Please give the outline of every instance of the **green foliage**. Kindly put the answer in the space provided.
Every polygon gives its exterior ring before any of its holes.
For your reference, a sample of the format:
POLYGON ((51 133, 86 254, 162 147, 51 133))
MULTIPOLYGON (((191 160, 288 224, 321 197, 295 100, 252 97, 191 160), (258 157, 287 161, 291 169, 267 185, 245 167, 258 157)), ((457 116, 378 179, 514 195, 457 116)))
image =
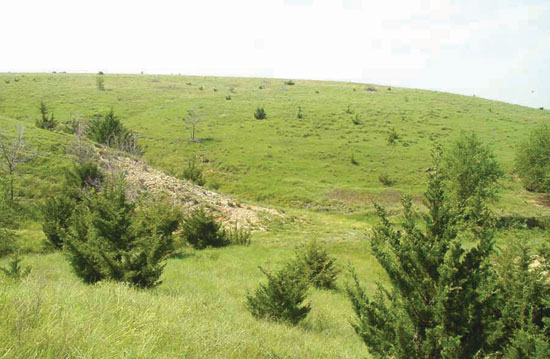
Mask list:
POLYGON ((104 78, 100 75, 96 77, 96 86, 99 91, 103 91, 105 90, 104 83, 104 78))
POLYGON ((302 119, 303 117, 302 107, 300 105, 298 108, 297 117, 298 119, 302 119))
POLYGON ((105 116, 98 115, 93 119, 90 122, 87 129, 89 138, 98 143, 106 145, 110 147, 116 148, 134 155, 141 155, 143 151, 137 140, 137 137, 135 133, 126 129, 125 127, 111 109, 105 116))
POLYGON ((209 247, 221 247, 229 245, 230 243, 225 231, 222 228, 220 223, 211 215, 207 213, 201 208, 194 211, 183 220, 182 225, 182 235, 185 241, 196 249, 203 249, 209 247))
POLYGON ((466 217, 477 217, 476 211, 479 207, 478 203, 495 199, 498 187, 498 181, 504 175, 490 148, 482 143, 474 133, 470 134, 464 134, 443 153, 441 169, 445 182, 449 199, 456 207, 459 213, 466 217))
POLYGON ((391 186, 396 182, 388 175, 389 174, 383 173, 379 175, 379 181, 382 185, 390 187, 391 186))
POLYGON ((313 286, 320 289, 336 289, 336 279, 340 271, 336 266, 336 259, 330 256, 326 247, 320 244, 316 241, 312 240, 305 245, 297 254, 297 259, 299 264, 303 271, 303 273, 313 286))
POLYGON ((10 259, 6 268, 0 267, 0 272, 4 274, 8 278, 14 280, 20 280, 24 278, 29 275, 31 271, 31 267, 24 267, 20 264, 22 260, 17 255, 13 255, 10 259))
POLYGON ((520 239, 515 239, 508 242, 503 250, 496 259, 494 274, 490 283, 491 292, 495 298, 494 309, 490 324, 490 335, 489 340, 493 352, 501 354, 503 358, 550 358, 550 282, 550 245, 546 242, 533 256, 533 251, 525 241, 520 239))
POLYGON ((21 219, 19 208, 18 204, 12 201, 10 197, 10 179, 6 178, 0 178, 0 227, 13 228, 18 228, 18 223, 21 219))
POLYGON ((234 245, 249 246, 251 243, 251 231, 247 229, 240 227, 236 223, 234 227, 229 229, 225 230, 225 234, 230 245, 234 245))
POLYGON ((53 112, 50 116, 47 107, 44 102, 41 102, 39 110, 40 110, 41 117, 35 120, 35 126, 42 129, 46 129, 50 130, 56 127, 57 123, 55 120, 53 112))
POLYGON ((199 186, 204 186, 206 182, 203 176, 203 172, 201 168, 200 167, 196 165, 196 160, 194 159, 190 161, 189 161, 186 168, 184 168, 182 175, 183 178, 190 181, 199 186))
POLYGON ((229 95, 226 95, 225 98, 228 102, 229 101, 233 98, 229 95))
POLYGON ((74 211, 76 204, 74 199, 65 194, 61 194, 55 197, 52 197, 45 201, 41 209, 44 220, 42 226, 43 231, 50 246, 56 249, 61 250, 63 247, 63 240, 70 225, 72 215, 74 211))
POLYGON ((0 228, 0 258, 13 253, 17 250, 18 246, 17 244, 15 232, 6 228, 0 228))
POLYGON ((516 170, 526 189, 537 192, 550 192, 550 161, 548 160, 550 157, 550 125, 546 124, 533 130, 530 134, 529 138, 520 145, 516 155, 516 170))
POLYGON ((388 136, 387 143, 393 146, 400 137, 400 135, 392 128, 388 136))
POLYGON ((286 80, 288 81, 284 81, 285 86, 286 85, 290 85, 289 86, 295 85, 295 82, 292 80, 286 80))
POLYGON ((347 288, 358 321, 352 326, 377 358, 472 358, 481 350, 485 349, 488 333, 484 320, 489 306, 482 290, 489 275, 489 258, 493 251, 493 233, 486 210, 486 221, 473 228, 459 232, 459 216, 449 204, 440 171, 439 158, 435 155, 435 170, 430 174, 425 204, 428 209, 423 226, 417 226, 410 196, 403 199, 404 219, 399 230, 390 222, 386 210, 377 205, 377 212, 381 222, 375 230, 371 241, 373 253, 388 275, 392 287, 386 288, 380 285, 376 295, 368 296, 361 286, 357 275, 353 275, 355 284, 347 288), (475 244, 469 249, 463 248, 462 241, 466 238, 475 244))
POLYGON ((93 193, 99 191, 104 180, 104 175, 96 162, 90 161, 82 163, 75 163, 70 170, 65 171, 65 183, 62 189, 62 193, 47 199, 40 208, 43 217, 42 228, 49 246, 59 250, 63 248, 63 241, 72 222, 72 216, 78 203, 84 201, 88 193, 93 193))
MULTIPOLYGON (((75 163, 65 174, 67 189, 71 194, 76 190, 79 192, 92 190, 99 191, 104 180, 104 176, 101 169, 97 163, 93 161, 87 161, 82 163, 75 163)), ((80 198, 80 195, 76 196, 80 198)))
MULTIPOLYGON (((71 265, 75 273, 86 283, 92 283, 105 279, 123 282, 141 288, 153 287, 161 283, 160 277, 164 268, 164 262, 173 249, 172 231, 173 227, 171 214, 156 214, 152 212, 145 214, 139 214, 134 204, 130 203, 126 197, 124 185, 121 183, 115 186, 109 186, 80 204, 76 209, 71 230, 65 240, 64 247, 71 265)), ((155 208, 150 211, 159 210, 155 208)))
POLYGON ((267 283, 261 283, 254 293, 255 294, 248 293, 246 297, 246 307, 255 318, 284 322, 295 325, 305 318, 311 310, 310 304, 304 304, 308 291, 309 284, 304 278, 297 263, 293 262, 289 262, 276 272, 269 272, 260 267, 260 270, 267 276, 267 283))
POLYGON ((267 118, 267 115, 263 107, 257 107, 257 108, 254 113, 254 115, 255 119, 262 120, 267 118))

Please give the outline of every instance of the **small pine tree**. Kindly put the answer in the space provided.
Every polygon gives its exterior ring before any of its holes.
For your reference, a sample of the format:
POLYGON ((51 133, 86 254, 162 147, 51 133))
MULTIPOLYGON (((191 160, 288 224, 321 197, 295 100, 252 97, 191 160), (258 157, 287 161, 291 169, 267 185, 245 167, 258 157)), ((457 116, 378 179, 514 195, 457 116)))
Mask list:
POLYGON ((43 129, 47 129, 50 130, 54 128, 57 124, 53 112, 50 116, 47 107, 44 102, 41 102, 39 110, 41 115, 41 117, 37 119, 36 119, 35 123, 36 127, 43 129))
POLYGON ((284 322, 295 325, 305 318, 311 310, 310 304, 304 304, 307 294, 309 285, 300 270, 300 267, 294 262, 289 262, 282 268, 274 272, 269 272, 260 267, 260 270, 267 276, 267 283, 261 283, 259 287, 255 290, 254 294, 248 293, 246 297, 246 304, 247 308, 255 318, 284 322))
POLYGON ((254 113, 254 118, 260 120, 267 119, 267 115, 263 107, 258 107, 254 113))
POLYGON ((302 107, 300 105, 298 108, 297 118, 300 119, 304 118, 303 117, 302 107))
POLYGON ((209 247, 221 247, 229 245, 230 243, 224 230, 222 229, 221 224, 216 221, 214 217, 205 212, 202 208, 200 208, 189 215, 182 221, 182 236, 190 245, 197 249, 203 249, 209 247))
POLYGON ((442 156, 441 170, 450 202, 454 203, 456 209, 464 218, 474 220, 479 216, 476 212, 479 207, 478 202, 493 201, 496 197, 499 179, 504 175, 490 148, 482 143, 474 133, 469 134, 464 134, 445 151, 442 156))
MULTIPOLYGON (((75 163, 72 168, 65 172, 66 186, 66 191, 72 194, 75 190, 78 192, 86 192, 92 190, 99 191, 104 180, 104 176, 101 169, 97 163, 93 161, 87 161, 83 163, 75 163)), ((80 197, 80 194, 75 196, 80 197)))
POLYGON ((525 188, 530 191, 550 193, 550 161, 547 160, 550 158, 550 124, 545 124, 533 130, 530 134, 529 138, 522 142, 516 154, 516 170, 525 188))
POLYGON ((61 195, 47 199, 42 207, 42 213, 44 220, 42 227, 49 245, 56 249, 61 250, 63 247, 63 240, 70 225, 70 221, 76 205, 75 200, 65 194, 61 194, 61 195))
POLYGON ((472 358, 487 347, 488 329, 484 322, 490 307, 483 289, 490 275, 489 257, 493 252, 493 233, 489 213, 484 210, 487 220, 474 228, 457 230, 464 227, 459 223, 460 217, 449 204, 440 171, 440 155, 435 154, 435 170, 430 174, 428 189, 425 195, 428 214, 424 216, 424 226, 417 226, 410 197, 403 200, 404 210, 404 221, 398 230, 390 223, 386 211, 378 205, 377 210, 381 223, 376 229, 371 243, 373 253, 388 274, 391 288, 380 287, 376 295, 370 297, 361 287, 357 275, 353 275, 355 284, 347 288, 358 321, 354 325, 355 330, 368 346, 374 356, 378 358, 472 358), (467 250, 461 245, 464 237, 477 244, 467 250))
POLYGON ((140 217, 136 211, 136 206, 128 201, 123 182, 106 188, 99 193, 92 196, 78 206, 73 217, 73 224, 65 240, 64 245, 69 261, 77 275, 86 283, 92 283, 105 279, 123 282, 141 288, 153 287, 161 283, 160 279, 164 266, 164 262, 172 251, 173 240, 170 226, 165 224, 159 225, 143 219, 151 216, 140 217))
POLYGON ((105 116, 98 115, 90 121, 87 130, 88 137, 92 140, 98 143, 122 150, 131 154, 139 156, 143 153, 143 148, 139 145, 137 135, 133 132, 125 128, 125 127, 111 109, 105 116))
POLYGON ((302 250, 297 253, 297 259, 303 269, 303 271, 311 284, 318 289, 336 289, 336 279, 340 271, 336 266, 336 259, 330 256, 325 246, 321 245, 316 241, 309 241, 302 250))
POLYGON ((392 128, 388 136, 388 141, 387 139, 388 144, 392 145, 396 143, 396 142, 400 137, 398 133, 392 128))
POLYGON ((491 347, 491 352, 500 353, 503 358, 550 358, 550 303, 548 299, 550 295, 550 245, 546 243, 534 253, 528 244, 522 238, 508 241, 501 253, 496 258, 493 276, 489 284, 491 293, 495 299, 494 310, 489 322, 490 328, 489 342, 491 347))

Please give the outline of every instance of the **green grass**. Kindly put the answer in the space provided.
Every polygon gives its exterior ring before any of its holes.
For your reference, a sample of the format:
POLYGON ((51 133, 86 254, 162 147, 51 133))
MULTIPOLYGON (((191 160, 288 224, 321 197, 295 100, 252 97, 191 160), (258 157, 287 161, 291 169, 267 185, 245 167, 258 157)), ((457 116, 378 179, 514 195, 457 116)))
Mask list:
MULTIPOLYGON (((192 252, 183 258, 170 260, 163 276, 164 283, 153 291, 139 291, 120 284, 110 283, 89 286, 77 281, 61 253, 27 256, 23 265, 31 265, 33 270, 28 278, 20 283, 0 283, 0 310, 3 324, 0 328, 0 355, 6 354, 10 357, 87 357, 92 358, 135 357, 252 358, 276 358, 297 357, 320 358, 354 358, 366 356, 366 349, 349 324, 352 317, 351 307, 343 292, 346 277, 341 277, 338 283, 341 289, 335 292, 312 290, 310 298, 313 308, 306 320, 296 327, 256 320, 245 309, 245 293, 255 289, 259 281, 265 280, 257 266, 274 268, 293 255, 293 248, 310 236, 306 233, 287 238, 288 234, 255 236, 255 244, 249 247, 233 247, 192 252)), ((337 243, 327 242, 343 268, 350 262, 363 273, 370 273, 369 280, 382 278, 381 270, 369 253, 368 246, 364 241, 348 239, 337 243)))
POLYGON ((220 184, 220 191, 243 199, 267 204, 338 211, 370 209, 374 200, 394 205, 401 193, 422 194, 425 182, 424 170, 430 165, 430 152, 436 142, 447 144, 463 131, 474 131, 493 148, 506 173, 500 208, 505 212, 532 215, 548 214, 548 210, 532 203, 537 197, 523 190, 512 174, 515 147, 536 124, 550 120, 550 112, 471 97, 428 91, 356 84, 297 80, 294 86, 285 86, 282 80, 176 76, 104 75, 106 91, 97 91, 95 75, 49 74, 1 74, 0 79, 0 115, 15 118, 31 127, 33 119, 39 116, 38 107, 43 100, 60 122, 74 118, 88 118, 99 112, 105 112, 112 108, 128 127, 139 133, 146 148, 145 159, 155 166, 172 173, 180 173, 189 159, 197 155, 202 159, 208 181, 220 184), (203 119, 198 128, 197 136, 203 143, 190 143, 190 129, 182 119, 193 106, 203 119), (392 188, 384 187, 377 179, 383 172, 396 181, 392 188), (255 120, 253 114, 258 105, 264 107, 269 117, 265 120, 255 120), (401 136, 393 146, 387 143, 392 128, 401 136), (297 119, 298 106, 302 107, 304 118, 297 119), (378 91, 365 91, 365 87, 373 87, 378 91), (357 114, 360 124, 352 123, 357 114), (358 164, 351 164, 352 153, 358 164), (19 82, 4 82, 17 77, 19 82), (258 89, 261 84, 267 84, 266 89, 258 89), (224 99, 230 93, 232 100, 224 99), (346 113, 349 105, 352 113, 346 113))
MULTIPOLYGON (((16 196, 27 215, 16 230, 21 252, 26 255, 23 264, 34 268, 28 278, 18 284, 0 277, 0 357, 168 358, 177 357, 202 358, 347 358, 368 357, 367 350, 349 324, 354 315, 344 293, 348 264, 352 264, 369 292, 374 291, 377 281, 386 281, 382 269, 371 254, 368 242, 369 230, 376 221, 372 214, 373 201, 389 206, 392 217, 399 214, 399 197, 406 192, 414 195, 417 206, 421 201, 431 149, 436 142, 447 144, 463 131, 473 130, 493 148, 506 173, 500 202, 494 205, 496 215, 549 216, 550 209, 537 203, 538 196, 523 190, 513 173, 514 148, 536 124, 550 120, 550 112, 475 98, 435 92, 348 83, 298 81, 292 86, 285 86, 282 80, 172 76, 104 75, 106 91, 97 91, 95 75, 43 74, 0 74, 0 128, 13 136, 17 125, 25 125, 28 145, 17 181, 16 196), (114 283, 86 286, 74 276, 62 253, 51 253, 44 247, 38 207, 43 198, 58 193, 65 169, 70 165, 73 137, 60 131, 39 130, 33 126, 41 100, 46 103, 59 122, 88 118, 112 108, 126 126, 138 133, 145 148, 145 161, 170 173, 180 173, 190 159, 199 156, 208 184, 219 183, 219 191, 246 201, 279 208, 286 217, 272 220, 266 232, 253 232, 251 246, 185 252, 183 256, 169 260, 160 286, 153 290, 141 291, 114 283), (330 292, 311 290, 312 313, 296 327, 253 319, 244 307, 245 295, 265 279, 257 266, 273 269, 293 256, 294 248, 312 238, 325 242, 343 270, 338 280, 339 291, 330 292), (181 119, 193 105, 203 119, 196 134, 202 143, 189 142, 190 130, 181 119), (253 114, 258 105, 265 108, 268 119, 255 120, 253 114), (390 187, 382 186, 378 175, 387 174, 396 183, 390 187), (393 146, 387 142, 393 128, 400 137, 393 146), (297 119, 298 106, 302 107, 303 119, 297 119), (378 91, 364 91, 371 86, 378 91)), ((499 232, 499 240, 521 236, 536 244, 547 235, 541 231, 512 230, 499 232)))

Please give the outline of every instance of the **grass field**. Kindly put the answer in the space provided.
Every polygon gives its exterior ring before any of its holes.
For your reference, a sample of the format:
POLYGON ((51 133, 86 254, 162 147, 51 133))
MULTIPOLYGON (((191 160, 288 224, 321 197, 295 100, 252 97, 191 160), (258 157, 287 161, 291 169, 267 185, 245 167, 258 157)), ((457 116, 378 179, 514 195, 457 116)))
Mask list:
MULTIPOLYGON (((23 263, 34 268, 28 278, 16 284, 0 276, 0 357, 165 358, 349 358, 368 357, 368 350, 351 328, 352 308, 344 293, 348 264, 353 264, 368 291, 374 290, 376 281, 386 281, 383 271, 370 252, 368 235, 373 223, 372 204, 376 201, 397 210, 400 194, 413 194, 419 206, 426 181, 425 169, 430 165, 430 152, 435 143, 448 144, 463 131, 475 131, 485 142, 490 144, 506 173, 499 202, 493 205, 496 215, 549 216, 550 208, 541 203, 541 197, 523 190, 513 172, 514 149, 535 125, 550 120, 550 112, 470 97, 428 91, 359 84, 295 80, 295 85, 284 85, 283 80, 176 76, 104 75, 106 91, 96 89, 96 75, 48 74, 0 74, 0 129, 12 136, 17 125, 26 125, 27 148, 15 190, 19 202, 30 212, 27 220, 19 224, 18 239, 25 257, 23 263), (64 168, 70 166, 73 136, 59 131, 46 131, 33 127, 43 100, 59 122, 89 118, 112 108, 128 128, 137 132, 146 148, 144 158, 150 165, 177 175, 189 160, 197 156, 206 173, 207 185, 243 201, 277 208, 286 214, 285 220, 271 222, 266 231, 253 233, 251 246, 186 252, 182 257, 169 259, 160 287, 143 292, 114 282, 88 286, 77 280, 62 254, 44 250, 38 207, 41 200, 59 191, 64 168), (264 278, 257 266, 275 268, 293 255, 295 247, 314 237, 326 243, 342 269, 336 292, 311 290, 312 313, 297 327, 255 320, 244 307, 245 295, 264 278), (192 107, 202 119, 197 133, 200 143, 189 142, 190 129, 182 119, 192 107), (257 121, 252 114, 261 105, 269 118, 257 121), (390 187, 382 185, 378 179, 384 173, 396 182, 390 187), (387 143, 392 130, 400 136, 394 144, 387 143), (298 108, 302 108, 303 118, 297 118, 298 108)), ((540 230, 500 231, 499 238, 521 236, 536 242, 547 235, 540 230)))
POLYGON ((105 91, 97 91, 95 75, 43 74, 2 74, 0 78, 0 115, 18 119, 31 127, 33 119, 38 118, 40 101, 44 101, 59 121, 68 121, 73 118, 89 118, 99 112, 103 113, 112 108, 127 126, 139 133, 146 148, 145 159, 154 166, 174 174, 179 173, 190 158, 200 156, 210 182, 219 185, 219 190, 245 200, 289 207, 329 209, 333 211, 369 209, 375 200, 389 205, 397 203, 400 193, 422 194, 425 182, 424 172, 430 162, 430 152, 436 142, 446 144, 464 131, 474 131, 493 148, 507 174, 503 187, 501 208, 508 212, 537 216, 544 210, 532 204, 534 197, 520 188, 511 171, 516 146, 536 124, 550 120, 550 112, 470 97, 427 91, 348 83, 298 81, 292 86, 284 85, 283 80, 174 76, 104 75, 105 91), (201 143, 189 142, 190 129, 182 119, 193 107, 203 120, 199 125, 197 135, 201 143), (254 120, 253 113, 257 106, 264 107, 268 116, 267 120, 254 120), (380 174, 386 174, 396 182, 391 188, 385 187, 378 180, 380 174), (387 143, 392 128, 400 137, 393 146, 387 143), (297 119, 298 106, 302 108, 303 118, 297 119))

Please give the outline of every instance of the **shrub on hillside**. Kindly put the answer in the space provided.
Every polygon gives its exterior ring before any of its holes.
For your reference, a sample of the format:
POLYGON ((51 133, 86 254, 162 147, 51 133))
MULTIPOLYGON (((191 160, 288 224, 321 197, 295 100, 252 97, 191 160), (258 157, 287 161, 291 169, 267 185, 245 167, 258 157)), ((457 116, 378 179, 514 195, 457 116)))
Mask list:
MULTIPOLYGON (((148 209, 136 209, 136 205, 128 201, 123 182, 116 185, 108 186, 98 193, 92 195, 75 209, 72 226, 64 242, 64 248, 74 272, 86 283, 94 283, 104 279, 122 282, 141 288, 153 287, 161 283, 160 278, 164 268, 165 262, 173 248, 172 225, 154 220, 158 215, 153 213, 149 215, 141 215, 139 211, 148 211, 148 209)), ((168 219, 172 216, 161 216, 168 219)))
POLYGON ((385 173, 383 173, 379 175, 379 182, 383 185, 388 187, 393 185, 394 184, 394 180, 387 174, 385 173))
POLYGON ((457 210, 466 218, 476 219, 479 207, 477 203, 492 200, 496 197, 498 180, 504 175, 490 148, 482 143, 474 133, 471 134, 463 134, 448 148, 443 153, 442 158, 441 169, 442 175, 450 201, 455 205, 457 210))
POLYGON ((399 134, 394 130, 396 129, 391 129, 390 134, 389 132, 388 138, 387 140, 388 144, 392 145, 396 143, 396 141, 400 138, 399 134))
POLYGON ((519 148, 516 155, 516 170, 526 189, 530 191, 550 193, 550 125, 545 124, 533 130, 530 134, 529 138, 522 143, 519 148))
POLYGON ((187 167, 183 169, 182 177, 185 179, 190 181, 199 186, 203 186, 206 182, 203 176, 203 172, 201 168, 196 165, 196 161, 195 160, 191 160, 190 162, 189 160, 187 167))
POLYGON ((91 161, 87 161, 83 163, 75 163, 72 168, 68 170, 65 174, 66 183, 67 187, 81 191, 87 191, 92 189, 96 191, 100 189, 104 179, 104 175, 97 162, 91 161))
POLYGON ((99 115, 91 120, 87 129, 89 138, 98 143, 106 145, 110 147, 116 148, 134 155, 142 155, 142 149, 137 140, 137 137, 135 133, 125 128, 121 121, 117 118, 112 109, 108 113, 103 116, 99 115))
POLYGON ((70 225, 70 221, 76 205, 76 202, 66 194, 61 194, 61 195, 47 199, 41 209, 43 220, 42 228, 49 245, 54 248, 60 250, 63 248, 63 240, 70 225))
POLYGON ((434 157, 434 169, 430 173, 425 203, 428 210, 421 225, 417 224, 417 217, 412 208, 412 197, 403 198, 404 213, 402 223, 398 225, 391 223, 386 210, 376 205, 380 222, 373 234, 371 241, 372 252, 388 275, 391 285, 385 286, 380 285, 376 294, 371 295, 362 288, 357 275, 353 274, 355 284, 347 289, 357 320, 353 325, 356 332, 367 345, 375 358, 474 358, 488 348, 489 337, 493 331, 488 325, 491 317, 493 292, 485 288, 491 277, 491 257, 494 252, 494 230, 489 212, 482 201, 484 219, 475 229, 461 226, 461 216, 452 205, 447 195, 440 169, 440 158, 437 152, 434 157), (466 237, 473 246, 464 246, 463 241, 466 237))
POLYGON ((246 297, 246 307, 255 318, 284 322, 294 325, 298 323, 306 317, 311 309, 310 304, 304 304, 308 291, 309 285, 298 265, 294 262, 289 262, 280 269, 273 272, 269 272, 260 267, 260 270, 264 273, 267 278, 267 283, 261 283, 253 294, 248 293, 246 297))
POLYGON ((283 82, 285 83, 283 84, 290 86, 295 85, 295 82, 292 80, 288 80, 283 82))
POLYGON ((490 282, 494 300, 494 306, 495 310, 490 317, 490 334, 489 338, 490 352, 500 353, 502 358, 550 358, 550 303, 548 299, 550 295, 550 247, 548 243, 537 249, 531 248, 524 239, 513 239, 508 242, 496 258, 494 266, 494 275, 490 282))
POLYGON ((11 230, 4 228, 0 228, 0 258, 13 253, 17 250, 18 246, 17 244, 15 232, 11 230))
POLYGON ((297 117, 298 119, 302 119, 303 117, 302 107, 300 105, 298 108, 297 117))
POLYGON ((185 218, 182 223, 182 236, 187 243, 196 249, 203 249, 209 247, 221 247, 229 245, 230 243, 225 232, 218 221, 211 215, 207 213, 201 208, 193 212, 185 218))
POLYGON ((340 271, 340 270, 336 268, 336 259, 330 256, 325 246, 321 245, 316 241, 309 241, 297 254, 297 259, 299 264, 302 269, 305 276, 313 286, 319 289, 332 289, 336 288, 336 279, 340 271))
POLYGON ((35 120, 35 126, 42 129, 46 129, 50 130, 54 128, 57 124, 57 123, 54 117, 54 114, 49 114, 47 107, 44 102, 41 102, 39 110, 41 115, 41 117, 35 120))
POLYGON ((255 119, 262 120, 267 118, 267 115, 264 109, 265 108, 259 107, 255 110, 254 115, 255 119))

